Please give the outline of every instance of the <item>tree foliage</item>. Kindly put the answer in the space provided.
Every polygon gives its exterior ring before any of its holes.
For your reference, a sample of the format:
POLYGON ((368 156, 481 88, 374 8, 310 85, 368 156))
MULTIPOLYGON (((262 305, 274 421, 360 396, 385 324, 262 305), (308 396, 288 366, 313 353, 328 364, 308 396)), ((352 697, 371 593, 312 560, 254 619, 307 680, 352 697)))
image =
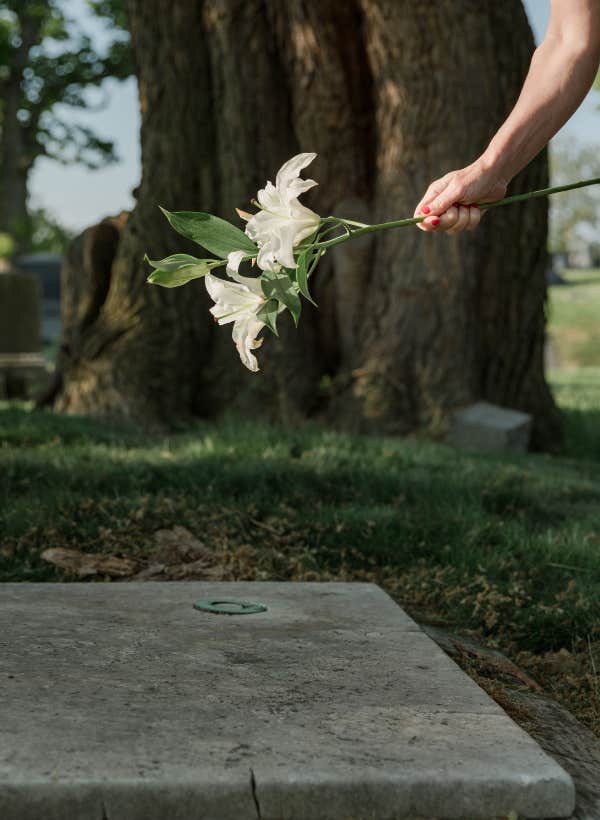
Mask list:
POLYGON ((132 73, 132 64, 123 8, 120 0, 89 0, 90 11, 106 23, 106 46, 100 50, 89 36, 68 15, 68 4, 61 0, 0 0, 0 150, 3 169, 0 194, 1 220, 7 229, 8 216, 24 218, 22 202, 19 209, 1 201, 2 197, 15 199, 16 179, 20 174, 21 189, 26 190, 27 176, 38 157, 45 156, 64 163, 80 162, 93 169, 116 159, 113 143, 100 137, 85 125, 73 123, 63 116, 62 106, 83 109, 90 108, 89 87, 99 87, 108 76, 123 80, 132 73))
POLYGON ((73 240, 75 233, 60 224, 53 215, 43 208, 34 208, 29 213, 28 226, 29 230, 26 245, 29 252, 48 252, 64 255, 69 244, 73 240))

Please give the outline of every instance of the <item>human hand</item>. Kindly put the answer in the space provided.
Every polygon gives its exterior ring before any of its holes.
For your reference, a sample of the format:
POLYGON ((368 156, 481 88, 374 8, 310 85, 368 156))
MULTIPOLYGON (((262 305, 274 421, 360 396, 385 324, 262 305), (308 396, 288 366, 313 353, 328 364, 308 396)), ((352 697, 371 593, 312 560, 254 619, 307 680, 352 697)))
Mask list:
POLYGON ((479 224, 482 213, 477 203, 494 201, 505 197, 508 181, 499 177, 492 169, 484 167, 479 159, 466 168, 448 173, 431 184, 415 210, 415 216, 427 216, 424 221, 417 224, 418 228, 426 232, 437 232, 444 231, 451 235, 467 230, 472 230, 479 224))

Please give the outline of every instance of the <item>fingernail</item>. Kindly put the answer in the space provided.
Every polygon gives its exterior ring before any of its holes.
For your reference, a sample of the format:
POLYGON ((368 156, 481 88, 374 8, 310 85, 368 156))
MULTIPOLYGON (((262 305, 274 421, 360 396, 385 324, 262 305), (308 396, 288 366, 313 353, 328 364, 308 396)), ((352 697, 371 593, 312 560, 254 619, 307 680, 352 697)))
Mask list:
POLYGON ((429 214, 430 212, 430 207, 426 205, 422 207, 421 212, 425 214, 429 214))
POLYGON ((472 202, 471 207, 478 208, 479 208, 478 204, 477 203, 473 203, 472 202))
POLYGON ((440 223, 440 219, 436 217, 431 220, 431 225, 434 227, 438 227, 436 226, 440 223))
POLYGON ((454 204, 453 202, 453 207, 459 207, 460 203, 456 202, 454 204))

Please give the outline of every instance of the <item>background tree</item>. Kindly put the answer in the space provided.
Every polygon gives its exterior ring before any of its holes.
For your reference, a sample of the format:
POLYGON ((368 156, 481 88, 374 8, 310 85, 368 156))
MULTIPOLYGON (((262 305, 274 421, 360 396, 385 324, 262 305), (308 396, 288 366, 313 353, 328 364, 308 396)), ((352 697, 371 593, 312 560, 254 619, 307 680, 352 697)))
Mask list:
POLYGON ((124 22, 123 10, 118 0, 98 0, 89 4, 93 11, 110 23, 113 34, 109 45, 103 54, 98 53, 89 38, 71 23, 59 0, 1 0, 0 12, 0 230, 12 232, 21 245, 25 244, 33 231, 27 208, 27 186, 29 174, 38 157, 46 156, 64 163, 82 162, 89 167, 97 167, 116 158, 112 143, 99 137, 87 127, 66 122, 56 111, 57 104, 86 109, 90 102, 85 90, 101 83, 107 77, 125 78, 131 73, 132 67, 127 32, 121 27, 124 22))
MULTIPOLYGON (((194 413, 215 414, 224 410, 291 418, 316 414, 352 428, 405 432, 419 428, 440 429, 450 409, 481 397, 534 413, 536 445, 547 445, 559 437, 559 419, 543 375, 547 205, 542 200, 489 213, 478 232, 457 237, 429 237, 412 228, 380 235, 345 253, 330 254, 319 268, 315 288, 321 311, 305 310, 298 332, 282 321, 282 340, 268 339, 261 351, 262 374, 249 374, 239 363, 227 329, 214 327, 202 281, 173 291, 147 286, 143 252, 158 258, 183 247, 158 210, 157 203, 169 209, 207 210, 234 219, 234 206, 244 207, 284 160, 300 150, 320 153, 310 173, 321 185, 304 200, 315 210, 378 221, 410 214, 430 179, 468 163, 480 152, 516 100, 533 51, 532 35, 520 0, 473 3, 468 0, 442 0, 432 5, 403 0, 288 0, 174 0, 166 14, 161 0, 126 0, 141 96, 143 173, 137 206, 122 234, 113 268, 103 274, 102 299, 94 298, 94 310, 74 311, 57 407, 70 411, 127 416, 151 427, 194 413)), ((512 184, 513 193, 547 184, 547 158, 542 154, 512 184)))
POLYGON ((48 252, 62 256, 75 235, 73 231, 60 224, 49 211, 44 208, 28 208, 28 225, 26 241, 27 253, 48 252))
MULTIPOLYGON (((565 253, 572 249, 574 241, 597 228, 600 224, 600 195, 595 187, 581 189, 576 192, 569 192, 553 198, 550 204, 550 223, 549 246, 553 252, 565 253)), ((600 166, 597 147, 589 145, 582 145, 575 140, 562 138, 553 141, 550 154, 552 185, 562 185, 570 181, 594 177, 600 173, 600 166)))

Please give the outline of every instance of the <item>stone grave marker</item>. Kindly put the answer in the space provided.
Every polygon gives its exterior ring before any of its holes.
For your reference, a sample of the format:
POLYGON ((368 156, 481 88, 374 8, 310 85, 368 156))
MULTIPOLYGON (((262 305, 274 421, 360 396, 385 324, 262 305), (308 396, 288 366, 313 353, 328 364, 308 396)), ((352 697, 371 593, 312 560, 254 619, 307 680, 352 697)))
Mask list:
POLYGON ((484 402, 478 402, 453 413, 447 438, 448 443, 460 448, 476 450, 492 450, 525 452, 529 445, 532 417, 525 413, 484 402))
POLYGON ((4 820, 346 820, 394 820, 402 818, 500 818, 513 813, 526 818, 568 818, 575 804, 571 778, 377 586, 363 583, 134 582, 130 583, 4 583, 1 590, 0 671, 0 817, 4 820), (267 610, 249 613, 218 614, 193 608, 198 599, 220 602, 231 600, 263 604, 267 610))
POLYGON ((41 291, 39 283, 34 276, 9 270, 0 273, 0 397, 23 398, 27 396, 29 379, 35 374, 46 369, 41 352, 41 291))

